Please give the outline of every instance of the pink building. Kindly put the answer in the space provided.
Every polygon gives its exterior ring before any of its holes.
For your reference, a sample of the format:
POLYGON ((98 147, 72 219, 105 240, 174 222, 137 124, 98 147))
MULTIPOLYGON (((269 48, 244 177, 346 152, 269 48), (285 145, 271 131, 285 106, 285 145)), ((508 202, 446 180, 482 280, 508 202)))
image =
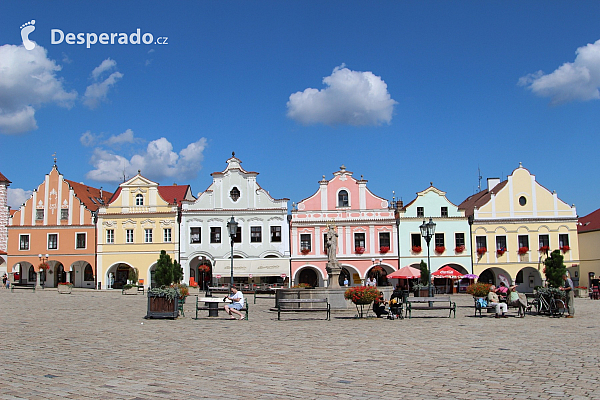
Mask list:
POLYGON ((326 270, 327 256, 325 252, 325 238, 329 225, 335 225, 338 235, 338 243, 337 258, 343 269, 340 279, 341 286, 347 278, 349 286, 363 285, 368 276, 376 277, 380 286, 388 283, 384 276, 398 269, 397 233, 394 209, 388 207, 388 201, 371 193, 367 188, 365 179, 356 180, 343 165, 330 181, 323 176, 316 193, 298 203, 292 210, 291 231, 291 275, 293 284, 305 283, 314 286, 325 286, 328 278, 326 270))

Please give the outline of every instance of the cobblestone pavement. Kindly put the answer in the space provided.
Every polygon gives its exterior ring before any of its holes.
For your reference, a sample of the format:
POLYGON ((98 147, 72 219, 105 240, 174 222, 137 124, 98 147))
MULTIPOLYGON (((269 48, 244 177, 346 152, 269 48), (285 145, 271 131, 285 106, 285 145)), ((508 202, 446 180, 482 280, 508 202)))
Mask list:
POLYGON ((75 291, 70 295, 59 295, 56 290, 47 289, 34 292, 0 290, 0 331, 2 335, 0 399, 169 399, 226 398, 411 399, 500 399, 600 398, 600 353, 597 348, 600 302, 576 298, 577 317, 573 319, 528 316, 521 320, 511 308, 511 318, 473 317, 472 297, 465 295, 452 296, 459 306, 456 318, 444 318, 444 311, 414 312, 412 320, 354 319, 351 313, 334 313, 331 321, 324 321, 319 313, 288 313, 277 322, 277 314, 269 311, 275 300, 258 299, 256 305, 251 304, 249 321, 227 320, 223 313, 217 318, 195 319, 193 296, 185 306, 186 317, 175 320, 145 320, 147 301, 145 295, 125 296, 118 291, 75 291))

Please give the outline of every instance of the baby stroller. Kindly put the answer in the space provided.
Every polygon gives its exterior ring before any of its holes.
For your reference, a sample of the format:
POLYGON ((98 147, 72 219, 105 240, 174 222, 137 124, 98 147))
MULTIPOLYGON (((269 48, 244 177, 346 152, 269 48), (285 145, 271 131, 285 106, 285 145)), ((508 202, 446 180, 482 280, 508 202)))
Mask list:
POLYGON ((392 297, 390 301, 389 302, 389 308, 388 319, 404 319, 403 307, 404 303, 402 297, 392 297))

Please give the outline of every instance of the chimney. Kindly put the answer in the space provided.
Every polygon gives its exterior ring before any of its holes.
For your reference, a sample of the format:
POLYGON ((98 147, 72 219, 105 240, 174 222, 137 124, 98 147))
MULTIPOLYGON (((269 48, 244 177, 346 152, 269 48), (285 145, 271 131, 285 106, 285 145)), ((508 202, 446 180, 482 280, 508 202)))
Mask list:
POLYGON ((490 191, 497 185, 501 182, 500 178, 487 178, 487 187, 488 191, 490 191))

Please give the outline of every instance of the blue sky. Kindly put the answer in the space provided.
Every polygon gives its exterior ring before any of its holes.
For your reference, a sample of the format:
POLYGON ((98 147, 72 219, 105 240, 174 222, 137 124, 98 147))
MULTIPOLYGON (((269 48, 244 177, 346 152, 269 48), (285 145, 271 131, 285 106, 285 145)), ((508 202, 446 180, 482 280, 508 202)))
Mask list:
POLYGON ((57 154, 59 171, 67 178, 114 192, 123 175, 132 176, 137 170, 162 184, 190 184, 195 194, 209 187, 212 172, 224 170, 226 160, 234 150, 246 169, 259 172, 259 183, 275 197, 298 201, 315 193, 322 175, 330 179, 341 165, 370 181, 368 187, 377 195, 391 199, 393 189, 406 203, 432 182, 457 204, 477 190, 479 167, 483 177, 504 177, 521 163, 545 186, 584 215, 600 207, 598 148, 598 89, 600 82, 600 2, 467 1, 461 2, 273 1, 90 2, 4 1, 0 5, 0 171, 13 182, 10 187, 13 205, 43 180, 57 154), (76 45, 51 43, 51 29, 59 29, 64 33, 134 33, 137 29, 154 37, 168 37, 167 44, 76 45), (28 36, 37 46, 31 51, 23 46, 21 26, 28 22, 36 28, 28 36))

